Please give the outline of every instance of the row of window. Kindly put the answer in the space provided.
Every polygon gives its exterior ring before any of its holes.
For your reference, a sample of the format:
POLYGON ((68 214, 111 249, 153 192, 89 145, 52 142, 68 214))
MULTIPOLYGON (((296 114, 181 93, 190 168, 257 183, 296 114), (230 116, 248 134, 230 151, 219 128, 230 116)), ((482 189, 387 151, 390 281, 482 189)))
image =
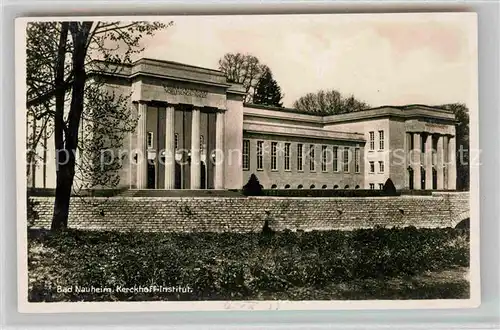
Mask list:
MULTIPOLYGON (((375 173, 375 162, 373 161, 369 161, 369 173, 375 173)), ((378 161, 379 169, 379 173, 384 173, 385 169, 385 166, 383 161, 378 161)))
MULTIPOLYGON (((288 184, 285 184, 283 188, 285 189, 289 189, 292 187, 288 184)), ((271 189, 278 189, 278 186, 275 184, 274 183, 271 187, 271 189)), ((304 188, 302 184, 297 185, 297 189, 302 189, 304 188)), ((313 183, 312 185, 310 185, 309 189, 316 189, 316 187, 313 183)), ((328 185, 322 185, 321 189, 328 189, 328 185)), ((339 186, 334 184, 333 189, 339 189, 339 186)), ((349 185, 345 185, 344 188, 345 189, 351 189, 349 185)), ((353 188, 355 189, 359 189, 360 187, 361 186, 357 185, 353 188)))
MULTIPOLYGON (((369 134, 369 150, 371 151, 375 150, 375 131, 370 131, 369 134)), ((379 138, 379 150, 384 150, 385 145, 384 140, 384 132, 383 130, 379 130, 378 132, 379 138)))
MULTIPOLYGON (((153 149, 154 147, 154 145, 153 140, 154 142, 153 136, 153 132, 149 131, 148 133, 147 131, 147 148, 149 149, 153 149)), ((174 146, 175 150, 179 149, 179 137, 178 133, 175 133, 174 138, 174 146)), ((204 150, 205 143, 203 135, 200 135, 200 152, 204 150)))
MULTIPOLYGON (((375 183, 369 183, 369 186, 371 190, 375 190, 375 183)), ((379 183, 378 186, 380 190, 382 190, 384 186, 384 184, 383 183, 379 183)))
MULTIPOLYGON (((242 166, 244 170, 249 170, 251 158, 250 153, 250 140, 243 140, 242 161, 242 166)), ((283 152, 283 167, 285 171, 291 171, 291 143, 284 143, 283 152)), ((256 158, 257 170, 263 170, 264 166, 264 141, 260 140, 257 143, 256 158)), ((297 171, 304 171, 304 144, 296 144, 297 171)), ((275 171, 278 170, 278 142, 271 142, 271 170, 275 171)), ((341 163, 343 172, 350 172, 350 165, 351 161, 350 156, 351 152, 349 147, 343 147, 343 160, 341 163)), ((316 171, 316 164, 315 145, 311 143, 308 147, 309 169, 312 172, 316 171)), ((328 146, 322 145, 321 168, 322 172, 328 172, 328 146)), ((332 148, 333 154, 333 158, 332 163, 334 172, 339 172, 340 154, 339 147, 335 146, 332 148)), ((354 148, 354 169, 355 173, 360 173, 360 148, 354 148)))

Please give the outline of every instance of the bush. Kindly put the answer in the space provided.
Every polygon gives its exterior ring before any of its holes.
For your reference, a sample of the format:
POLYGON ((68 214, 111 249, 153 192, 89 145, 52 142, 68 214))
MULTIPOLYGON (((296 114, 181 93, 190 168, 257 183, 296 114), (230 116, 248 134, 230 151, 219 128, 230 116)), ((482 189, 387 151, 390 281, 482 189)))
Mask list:
POLYGON ((388 178, 385 183, 382 190, 383 190, 383 194, 386 196, 396 196, 398 195, 395 187, 393 181, 389 178, 388 178))
POLYGON ((251 174, 251 175, 247 183, 243 187, 243 194, 246 196, 262 196, 263 194, 262 187, 260 183, 255 174, 251 174))
POLYGON ((263 243, 261 233, 142 233, 90 232, 71 230, 58 234, 34 231, 29 231, 29 255, 28 263, 30 286, 29 301, 197 300, 260 299, 266 297, 289 299, 310 299, 319 295, 328 296, 328 287, 337 284, 357 283, 356 281, 385 281, 389 278, 414 276, 429 271, 438 271, 469 266, 469 232, 450 228, 444 229, 418 229, 414 227, 388 229, 384 228, 364 229, 349 231, 277 232, 263 243), (128 287, 157 285, 191 287, 193 292, 128 294, 124 293, 58 293, 55 288, 60 286, 105 287, 128 287))

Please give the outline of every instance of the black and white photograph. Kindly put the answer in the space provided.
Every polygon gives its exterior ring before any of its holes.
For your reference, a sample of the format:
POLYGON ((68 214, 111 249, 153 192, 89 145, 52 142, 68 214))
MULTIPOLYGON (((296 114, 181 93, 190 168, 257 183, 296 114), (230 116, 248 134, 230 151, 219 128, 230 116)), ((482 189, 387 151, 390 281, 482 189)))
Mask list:
POLYGON ((383 13, 375 14, 343 14, 57 17, 16 19, 16 109, 18 210, 19 310, 26 312, 107 311, 417 308, 476 307, 479 303, 479 178, 477 50, 477 21, 475 13, 383 13))

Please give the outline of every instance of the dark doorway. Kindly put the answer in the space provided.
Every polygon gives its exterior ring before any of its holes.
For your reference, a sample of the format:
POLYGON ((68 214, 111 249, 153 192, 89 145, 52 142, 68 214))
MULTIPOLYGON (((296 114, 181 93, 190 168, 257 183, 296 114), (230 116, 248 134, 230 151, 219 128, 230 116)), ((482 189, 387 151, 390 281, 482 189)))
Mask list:
POLYGON ((437 188, 437 171, 434 167, 432 170, 432 189, 436 190, 437 188))
POLYGON ((409 189, 412 190, 414 189, 414 172, 412 168, 410 168, 412 167, 408 168, 408 175, 409 189))
POLYGON ((175 189, 182 189, 182 185, 181 166, 179 163, 175 162, 175 189))
POLYGON ((155 182, 156 178, 155 171, 155 165, 150 163, 148 160, 147 179, 147 189, 155 189, 155 182))
POLYGON ((206 166, 204 162, 201 162, 200 167, 200 172, 201 170, 200 177, 200 189, 206 189, 206 166))

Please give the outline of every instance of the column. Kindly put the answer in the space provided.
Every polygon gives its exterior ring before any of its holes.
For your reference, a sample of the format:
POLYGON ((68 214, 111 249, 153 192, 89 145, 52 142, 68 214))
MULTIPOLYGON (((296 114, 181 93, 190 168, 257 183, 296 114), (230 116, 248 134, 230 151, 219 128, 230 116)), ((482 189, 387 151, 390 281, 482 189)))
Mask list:
POLYGON ((457 172, 456 165, 457 167, 456 160, 456 137, 454 136, 450 136, 448 140, 448 186, 447 188, 451 190, 455 190, 456 188, 456 178, 457 172))
POLYGON ((200 173, 201 169, 200 160, 200 110, 194 107, 192 113, 191 138, 191 170, 190 177, 191 189, 200 189, 201 180, 200 173))
POLYGON ((411 159, 409 159, 410 151, 411 141, 411 137, 412 139, 411 133, 405 133, 404 148, 405 157, 404 176, 404 189, 408 189, 410 186, 408 168, 411 163, 411 159))
POLYGON ((443 135, 439 135, 437 143, 437 161, 436 165, 437 175, 437 189, 441 190, 444 189, 444 137, 443 135))
POLYGON ((425 190, 432 190, 433 186, 433 174, 432 153, 432 134, 427 134, 426 140, 425 143, 425 155, 424 159, 425 165, 425 190))
POLYGON ((414 148, 412 151, 412 155, 411 162, 412 160, 413 178, 413 185, 415 190, 420 190, 421 188, 421 138, 420 133, 413 133, 413 144, 414 148))
POLYGON ((448 169, 449 158, 448 147, 448 136, 444 134, 443 139, 443 168, 444 166, 443 173, 444 173, 443 180, 444 189, 448 189, 448 176, 449 178, 448 169))
POLYGON ((165 140, 165 180, 164 189, 175 189, 175 149, 174 116, 174 108, 171 104, 166 107, 165 140))
POLYGON ((137 189, 146 189, 147 185, 147 143, 146 145, 147 125, 146 127, 147 122, 146 118, 147 114, 147 104, 143 103, 138 103, 138 114, 139 116, 137 130, 137 146, 136 150, 137 154, 137 172, 136 185, 137 189))
POLYGON ((215 176, 214 185, 215 189, 224 189, 224 120, 225 120, 224 116, 224 112, 216 112, 216 137, 215 146, 216 150, 215 171, 215 176))

